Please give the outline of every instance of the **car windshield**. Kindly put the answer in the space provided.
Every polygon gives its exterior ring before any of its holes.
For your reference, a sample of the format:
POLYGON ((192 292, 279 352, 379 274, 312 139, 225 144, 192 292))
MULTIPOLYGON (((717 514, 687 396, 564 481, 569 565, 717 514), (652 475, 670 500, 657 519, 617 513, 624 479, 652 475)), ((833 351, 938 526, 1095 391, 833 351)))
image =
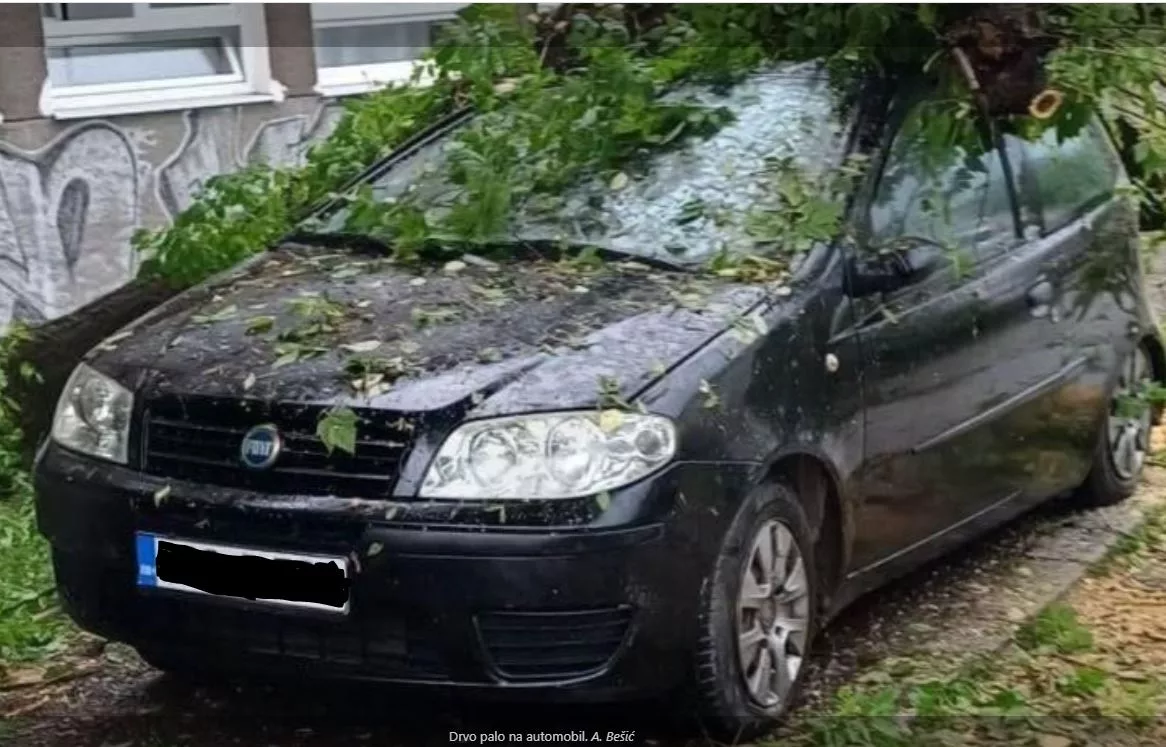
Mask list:
MULTIPOLYGON (((804 177, 817 178, 839 165, 844 149, 844 128, 839 118, 838 95, 820 64, 802 63, 770 68, 752 75, 730 88, 688 85, 669 94, 667 98, 730 111, 734 118, 709 138, 689 137, 682 145, 653 155, 616 184, 612 179, 586 178, 568 188, 549 210, 546 201, 529 199, 514 210, 507 232, 490 243, 555 242, 592 246, 623 254, 683 263, 706 261, 720 251, 753 252, 760 241, 751 226, 755 211, 775 190, 773 163, 793 164, 804 177)), ((459 189, 444 178, 443 160, 465 123, 397 164, 371 184, 376 200, 390 200, 411 189, 422 195, 426 204, 438 205, 459 189)), ((328 220, 326 232, 343 232, 347 210, 341 210, 328 220)))

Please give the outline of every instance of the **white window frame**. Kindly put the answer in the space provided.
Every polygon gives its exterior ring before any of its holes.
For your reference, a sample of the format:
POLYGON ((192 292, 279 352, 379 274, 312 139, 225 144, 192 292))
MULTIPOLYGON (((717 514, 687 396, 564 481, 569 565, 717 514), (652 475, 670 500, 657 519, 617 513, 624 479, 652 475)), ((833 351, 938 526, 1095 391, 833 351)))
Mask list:
POLYGON ((134 17, 67 21, 49 17, 43 17, 46 52, 54 48, 127 43, 164 39, 194 39, 214 36, 217 30, 230 28, 238 34, 237 44, 224 38, 224 49, 232 69, 231 74, 55 87, 47 77, 41 95, 42 114, 62 119, 278 101, 283 99, 285 88, 272 78, 266 40, 264 9, 262 4, 221 3, 199 7, 150 7, 150 3, 133 3, 134 17))
MULTIPOLYGON (((324 28, 337 28, 395 23, 429 22, 451 20, 467 3, 393 3, 390 13, 378 3, 347 3, 313 2, 311 6, 313 30, 324 28)), ((418 60, 403 60, 392 62, 325 67, 317 65, 317 92, 325 96, 342 96, 370 92, 391 83, 409 81, 418 60)))

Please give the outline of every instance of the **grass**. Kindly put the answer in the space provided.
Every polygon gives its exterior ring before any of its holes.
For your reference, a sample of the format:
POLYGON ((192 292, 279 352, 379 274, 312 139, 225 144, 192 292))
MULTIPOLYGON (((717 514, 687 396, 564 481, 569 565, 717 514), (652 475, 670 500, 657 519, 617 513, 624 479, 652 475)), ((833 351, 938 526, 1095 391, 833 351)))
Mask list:
POLYGON ((68 625, 59 611, 53 588, 53 579, 47 544, 36 531, 31 498, 26 495, 0 501, 0 592, 0 675, 5 665, 40 660, 62 649, 68 625))
POLYGON ((1075 609, 1061 603, 1054 603, 1040 612, 1035 618, 1022 626, 1016 634, 1016 642, 1022 648, 1031 652, 1047 650, 1061 654, 1069 655, 1087 652, 1093 649, 1093 636, 1091 631, 1079 623, 1075 609))
MULTIPOLYGON (((1166 543, 1166 506, 1156 506, 1148 511, 1144 522, 1131 532, 1122 536, 1109 551, 1101 562, 1091 570, 1093 575, 1106 575, 1122 568, 1127 568, 1145 554, 1148 550, 1166 543)), ((1158 454, 1154 456, 1160 460, 1166 459, 1164 455, 1158 454)), ((1166 466, 1165 462, 1155 466, 1166 466)))

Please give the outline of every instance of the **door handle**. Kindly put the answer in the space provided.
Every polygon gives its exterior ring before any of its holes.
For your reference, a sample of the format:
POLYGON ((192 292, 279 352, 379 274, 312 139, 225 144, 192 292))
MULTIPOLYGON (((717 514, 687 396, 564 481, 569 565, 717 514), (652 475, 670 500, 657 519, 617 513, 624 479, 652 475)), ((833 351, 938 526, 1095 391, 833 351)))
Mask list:
POLYGON ((1047 280, 1043 280, 1030 287, 1026 295, 1026 300, 1032 315, 1036 317, 1043 317, 1049 314, 1051 304, 1054 302, 1055 294, 1055 290, 1053 284, 1047 280))

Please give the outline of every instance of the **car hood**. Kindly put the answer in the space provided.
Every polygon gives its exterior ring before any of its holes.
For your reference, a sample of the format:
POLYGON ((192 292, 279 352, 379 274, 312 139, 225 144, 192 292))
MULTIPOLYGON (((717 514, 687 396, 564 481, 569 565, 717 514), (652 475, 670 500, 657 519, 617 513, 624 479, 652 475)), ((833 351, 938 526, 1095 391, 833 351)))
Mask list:
POLYGON ((437 411, 458 404, 469 418, 541 410, 592 407, 614 396, 629 398, 725 329, 764 297, 763 288, 715 277, 620 260, 590 264, 534 258, 496 263, 468 258, 437 267, 408 268, 385 261, 294 246, 274 250, 221 279, 183 294, 99 346, 93 354, 97 366, 151 394, 194 395, 356 406, 403 411, 437 411))

